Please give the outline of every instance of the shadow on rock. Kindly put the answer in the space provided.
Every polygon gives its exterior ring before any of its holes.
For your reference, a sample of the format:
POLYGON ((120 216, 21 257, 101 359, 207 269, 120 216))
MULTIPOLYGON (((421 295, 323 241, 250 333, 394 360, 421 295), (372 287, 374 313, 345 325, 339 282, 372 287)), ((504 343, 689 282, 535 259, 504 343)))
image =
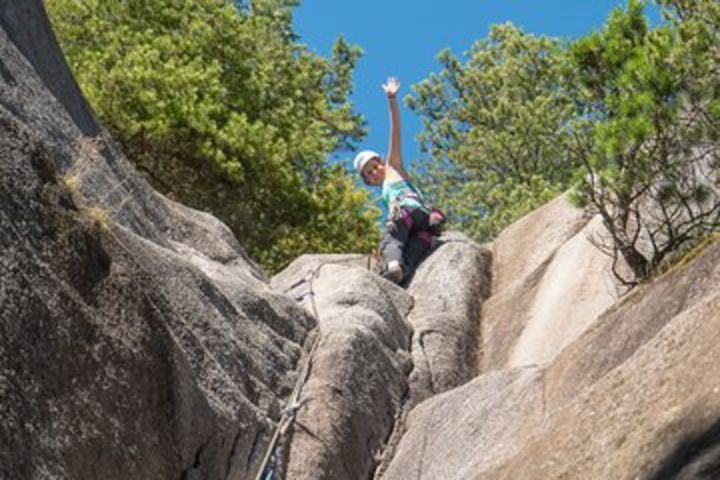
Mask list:
POLYGON ((697 479, 710 480, 720 478, 720 419, 717 419, 706 431, 693 436, 689 436, 676 447, 670 455, 668 455, 655 474, 648 478, 648 480, 697 479))

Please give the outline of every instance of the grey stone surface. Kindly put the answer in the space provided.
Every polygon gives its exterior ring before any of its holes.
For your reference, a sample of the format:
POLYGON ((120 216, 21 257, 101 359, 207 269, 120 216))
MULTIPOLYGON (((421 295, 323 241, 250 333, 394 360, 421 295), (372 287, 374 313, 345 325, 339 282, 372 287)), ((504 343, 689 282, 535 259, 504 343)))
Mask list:
MULTIPOLYGON (((69 114, 75 124, 85 135, 94 136, 101 130, 70 71, 63 55, 59 54, 59 48, 41 0, 0 0, 0 25, 19 51, 24 55, 33 67, 41 80, 69 114)), ((14 82, 13 77, 7 77, 5 81, 14 82)))
MULTIPOLYGON (((307 300, 311 309, 318 312, 319 335, 308 379, 302 390, 301 407, 289 435, 288 458, 282 468, 290 479, 367 479, 376 466, 377 458, 390 434, 407 388, 407 375, 411 367, 409 351, 411 331, 404 317, 412 301, 403 290, 363 268, 327 263, 320 257, 305 257, 300 263, 317 273, 309 279, 307 300)), ((305 269, 296 264, 288 267, 302 278, 305 269)), ((288 280, 287 272, 280 274, 276 281, 285 285, 288 280)))
POLYGON ((547 364, 564 348, 581 335, 601 313, 616 302, 623 292, 611 270, 613 260, 593 246, 592 240, 603 234, 603 227, 599 217, 586 218, 582 211, 571 206, 566 194, 537 209, 503 231, 493 243, 493 293, 484 306, 481 324, 480 371, 485 371, 522 366, 547 364))
POLYGON ((720 281, 720 244, 716 243, 707 247, 697 259, 684 267, 674 269, 654 282, 637 288, 612 308, 584 334, 562 352, 548 369, 548 380, 547 399, 549 409, 556 409, 624 362, 678 315, 702 301, 717 291, 720 281))
MULTIPOLYGON (((241 423, 234 413, 223 421, 223 412, 213 409, 191 365, 166 322, 181 322, 181 316, 168 305, 168 299, 148 281, 142 267, 126 255, 123 247, 78 210, 69 193, 53 180, 53 167, 42 147, 17 125, 2 118, 0 217, 2 330, 0 349, 0 432, 0 467, 9 478, 87 478, 100 477, 171 478, 196 465, 208 476, 222 477, 232 447, 225 443, 239 432, 241 423)), ((246 408, 237 413, 248 423, 257 423, 257 409, 246 408)), ((217 391, 232 391, 235 387, 224 380, 217 391)), ((244 400, 237 391, 234 404, 244 400)), ((189 335, 187 344, 197 340, 189 335)))
MULTIPOLYGON (((549 417, 541 433, 524 441, 521 450, 511 459, 496 469, 483 475, 484 479, 586 478, 649 479, 716 479, 720 445, 718 438, 718 420, 720 416, 720 363, 720 344, 717 340, 717 333, 720 328, 720 296, 716 291, 674 316, 658 333, 638 348, 620 365, 603 376, 549 417)), ((592 352, 601 352, 603 337, 599 336, 592 352)))
POLYGON ((564 194, 523 217, 502 231, 493 242, 493 294, 512 290, 529 277, 551 257, 558 247, 574 236, 585 226, 589 219, 585 215, 582 209, 575 208, 569 203, 569 194, 564 194))
POLYGON ((559 479, 616 478, 621 479, 716 478, 720 446, 717 435, 720 410, 717 332, 720 320, 720 296, 717 283, 720 243, 709 246, 691 262, 640 288, 606 312, 546 367, 504 368, 485 373, 463 386, 426 400, 410 413, 405 433, 383 478, 454 479, 559 479))
MULTIPOLYGON (((306 254, 299 257, 271 279, 270 284, 274 290, 288 296, 302 305, 310 312, 316 315, 312 306, 312 284, 311 279, 316 276, 324 265, 339 265, 369 270, 366 256, 358 254, 306 254)), ((403 289, 395 288, 384 289, 403 316, 407 315, 413 307, 413 300, 411 296, 406 294, 403 289)))
POLYGON ((463 236, 451 233, 420 267, 407 290, 387 282, 367 269, 366 258, 358 255, 308 255, 300 257, 270 281, 273 287, 288 294, 319 317, 320 343, 313 358, 311 374, 302 394, 310 399, 299 411, 289 447, 290 457, 286 468, 287 478, 320 478, 335 479, 366 478, 374 471, 377 476, 384 470, 404 429, 405 415, 421 400, 467 382, 475 375, 478 324, 482 302, 489 293, 489 252, 463 236))
POLYGON ((479 335, 481 306, 490 293, 490 280, 491 253, 463 236, 447 236, 444 243, 420 266, 408 290, 414 300, 414 308, 407 319, 413 327, 412 355, 414 367, 410 377, 411 401, 412 406, 432 396, 463 384, 477 375, 476 367, 478 363, 477 339, 479 335))
POLYGON ((153 191, 106 136, 88 137, 89 130, 78 115, 85 100, 72 93, 61 55, 51 37, 40 1, 0 2, 0 277, 0 478, 251 478, 273 430, 268 418, 276 418, 294 383, 302 347, 316 320, 291 299, 272 290, 262 272, 250 261, 227 227, 211 216, 175 204, 153 191))
POLYGON ((482 376, 458 388, 433 397, 421 404, 410 413, 406 423, 407 431, 396 451, 395 457, 381 478, 392 480, 416 479, 421 480, 474 478, 500 464, 517 452, 529 435, 538 430, 543 420, 543 379, 541 370, 532 368, 499 370, 482 376))
MULTIPOLYGON (((605 231, 600 216, 595 216, 584 228, 558 248, 535 287, 516 292, 515 299, 519 296, 531 299, 526 310, 520 313, 524 320, 525 327, 513 346, 508 362, 508 367, 535 365, 545 365, 553 360, 564 348, 575 340, 608 308, 617 302, 624 290, 612 272, 612 259, 592 244, 591 239, 599 237, 605 231)), ((501 322, 513 321, 506 317, 501 322)))

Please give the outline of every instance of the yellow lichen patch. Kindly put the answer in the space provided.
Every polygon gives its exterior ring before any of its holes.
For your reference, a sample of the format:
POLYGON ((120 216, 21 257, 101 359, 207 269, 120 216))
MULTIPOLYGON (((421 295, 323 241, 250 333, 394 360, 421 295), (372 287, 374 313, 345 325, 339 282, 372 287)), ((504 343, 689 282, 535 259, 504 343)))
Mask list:
POLYGON ((62 177, 62 182, 63 184, 71 194, 75 194, 78 190, 81 184, 81 178, 77 175, 72 174, 68 174, 62 177))
POLYGON ((90 218, 97 227, 103 230, 109 230, 109 214, 105 209, 95 206, 83 208, 84 213, 90 218))

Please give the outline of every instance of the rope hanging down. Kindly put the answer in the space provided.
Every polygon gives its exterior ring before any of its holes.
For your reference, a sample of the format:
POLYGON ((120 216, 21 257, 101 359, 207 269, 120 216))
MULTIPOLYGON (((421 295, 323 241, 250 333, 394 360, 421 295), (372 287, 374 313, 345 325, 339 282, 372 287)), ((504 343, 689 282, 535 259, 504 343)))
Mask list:
MULTIPOLYGON (((265 454, 256 475, 255 480, 272 479, 272 476, 264 476, 277 446, 280 437, 285 435, 287 431, 294 421, 297 413, 302 406, 309 400, 309 398, 301 399, 302 389, 308 379, 312 364, 312 359, 316 349, 320 342, 319 340, 320 336, 318 332, 312 340, 312 345, 308 353, 292 392, 287 402, 286 407, 282 410, 280 419, 269 443, 265 454)), ((309 276, 304 280, 308 282, 308 295, 309 295, 313 314, 316 320, 320 320, 315 300, 315 293, 313 289, 313 282, 319 275, 320 271, 325 264, 321 264, 313 270, 309 276)), ((300 282, 291 286, 289 290, 305 282, 300 282)), ((316 333, 318 326, 310 334, 316 333)))
POLYGON ((288 400, 287 405, 281 412, 281 417, 274 432, 263 459, 257 474, 254 480, 262 480, 265 478, 273 478, 262 476, 265 474, 280 437, 285 435, 288 429, 292 424, 298 411, 310 398, 300 399, 302 388, 307 380, 310 370, 313 356, 319 342, 319 335, 313 339, 313 344, 308 354, 292 393, 288 400))
MULTIPOLYGON (((320 342, 319 327, 316 327, 309 335, 315 334, 311 346, 294 387, 285 408, 281 411, 281 415, 254 480, 272 480, 273 476, 268 469, 279 440, 287 431, 294 421, 297 413, 311 398, 301 398, 302 390, 309 377, 314 354, 320 342)), ((313 283, 319 276, 320 270, 328 263, 322 263, 317 267, 306 277, 287 288, 285 294, 306 282, 308 283, 308 293, 300 297, 310 296, 313 317, 319 322, 319 313, 317 309, 313 287, 313 283)), ((373 270, 372 262, 377 262, 377 253, 371 252, 367 259, 367 270, 373 270)), ((333 264, 344 263, 354 263, 358 260, 354 258, 339 262, 332 262, 333 264)))

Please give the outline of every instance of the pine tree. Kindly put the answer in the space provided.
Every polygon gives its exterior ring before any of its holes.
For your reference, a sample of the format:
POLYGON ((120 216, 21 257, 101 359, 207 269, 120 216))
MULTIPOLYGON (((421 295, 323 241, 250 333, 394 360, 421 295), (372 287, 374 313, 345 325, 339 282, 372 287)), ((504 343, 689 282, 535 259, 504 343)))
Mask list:
POLYGON ((377 210, 369 207, 369 196, 348 180, 344 171, 327 165, 327 155, 350 148, 365 136, 365 122, 348 101, 352 86, 352 72, 362 50, 338 38, 331 59, 316 55, 300 44, 292 28, 292 8, 298 2, 289 0, 254 0, 251 5, 225 0, 48 0, 47 6, 66 55, 83 90, 105 125, 123 145, 127 155, 160 191, 192 207, 212 212, 228 224, 255 259, 274 272, 307 248, 318 252, 368 250, 377 240, 377 210))

